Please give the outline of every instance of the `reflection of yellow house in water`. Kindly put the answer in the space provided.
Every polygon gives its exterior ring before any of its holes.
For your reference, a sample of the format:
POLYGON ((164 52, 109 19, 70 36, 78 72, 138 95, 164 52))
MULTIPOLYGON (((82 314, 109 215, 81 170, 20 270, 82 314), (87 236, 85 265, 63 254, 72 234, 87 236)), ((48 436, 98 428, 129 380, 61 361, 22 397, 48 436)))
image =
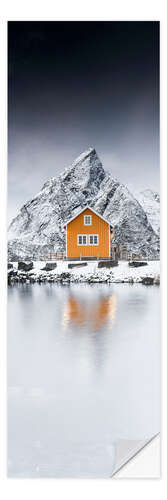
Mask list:
POLYGON ((100 298, 93 305, 86 302, 82 302, 73 296, 70 297, 64 309, 63 314, 63 326, 65 327, 71 323, 76 326, 84 326, 88 323, 93 331, 96 331, 103 327, 105 323, 109 321, 111 325, 115 317, 116 303, 116 296, 112 294, 109 298, 104 297, 100 298))

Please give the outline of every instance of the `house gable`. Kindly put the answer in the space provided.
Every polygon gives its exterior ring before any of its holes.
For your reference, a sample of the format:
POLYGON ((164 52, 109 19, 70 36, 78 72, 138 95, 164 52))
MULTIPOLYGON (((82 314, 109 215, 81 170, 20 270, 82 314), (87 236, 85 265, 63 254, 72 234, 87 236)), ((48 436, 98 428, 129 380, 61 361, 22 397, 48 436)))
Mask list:
POLYGON ((109 221, 106 219, 91 207, 88 205, 82 209, 77 213, 79 214, 74 215, 72 218, 67 221, 64 227, 65 227, 70 223, 77 217, 81 214, 86 210, 88 209, 89 210, 103 220, 112 227, 109 221))

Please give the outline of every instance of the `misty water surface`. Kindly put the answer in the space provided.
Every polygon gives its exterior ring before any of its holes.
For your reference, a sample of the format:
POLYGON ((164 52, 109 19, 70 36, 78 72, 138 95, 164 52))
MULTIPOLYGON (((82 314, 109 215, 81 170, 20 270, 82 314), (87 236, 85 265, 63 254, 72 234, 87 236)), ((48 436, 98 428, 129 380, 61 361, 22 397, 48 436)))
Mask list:
POLYGON ((39 284, 9 286, 8 315, 8 472, 9 476, 36 477, 110 477, 115 463, 115 444, 118 439, 138 440, 150 438, 159 431, 159 288, 139 285, 84 285, 60 286, 53 284, 37 285, 39 284))

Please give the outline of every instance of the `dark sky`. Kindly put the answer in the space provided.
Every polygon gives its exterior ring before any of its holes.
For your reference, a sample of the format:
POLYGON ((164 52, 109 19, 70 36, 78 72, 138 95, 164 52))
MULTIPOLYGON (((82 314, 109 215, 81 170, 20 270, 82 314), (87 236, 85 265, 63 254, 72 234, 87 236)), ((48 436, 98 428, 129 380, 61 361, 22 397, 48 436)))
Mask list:
POLYGON ((149 187, 159 191, 159 22, 8 22, 9 86, 8 90, 9 106, 9 219, 15 215, 22 204, 39 191, 43 183, 51 176, 55 176, 67 166, 82 152, 90 146, 95 147, 102 161, 104 168, 109 171, 122 182, 127 184, 130 189, 137 191, 149 187))

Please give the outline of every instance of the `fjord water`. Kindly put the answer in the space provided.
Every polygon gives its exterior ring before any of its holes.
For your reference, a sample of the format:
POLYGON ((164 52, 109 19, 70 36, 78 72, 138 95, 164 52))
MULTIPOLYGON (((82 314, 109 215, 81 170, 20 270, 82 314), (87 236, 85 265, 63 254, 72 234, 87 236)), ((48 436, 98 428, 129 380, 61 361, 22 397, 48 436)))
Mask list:
POLYGON ((83 284, 60 286, 55 284, 35 285, 24 284, 9 287, 8 312, 8 475, 18 477, 110 477, 115 467, 116 442, 121 439, 130 441, 147 440, 159 431, 159 377, 160 373, 159 362, 160 339, 159 322, 159 287, 137 285, 91 285, 83 284))

